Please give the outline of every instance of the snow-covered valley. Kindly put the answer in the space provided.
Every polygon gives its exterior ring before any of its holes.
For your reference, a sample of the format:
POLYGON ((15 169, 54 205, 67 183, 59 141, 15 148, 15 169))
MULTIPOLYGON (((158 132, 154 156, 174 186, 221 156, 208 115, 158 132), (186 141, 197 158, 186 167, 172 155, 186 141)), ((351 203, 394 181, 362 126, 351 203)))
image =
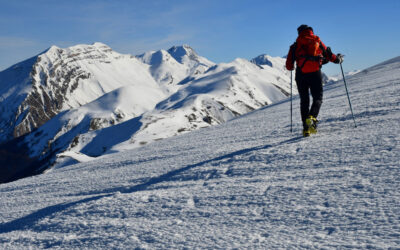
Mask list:
MULTIPOLYGON (((400 247, 400 145, 400 56, 350 76, 347 80, 358 128, 354 127, 342 81, 325 86, 324 103, 319 117, 321 121, 318 134, 308 138, 302 138, 298 102, 298 98, 294 98, 294 133, 289 133, 289 99, 272 100, 272 104, 241 116, 224 123, 130 149, 126 147, 121 153, 107 154, 88 162, 52 169, 44 174, 0 185, 0 246, 4 249, 55 248, 78 249, 87 248, 133 248, 145 249, 168 248, 254 248, 267 249, 308 248, 350 248, 395 249, 400 247)), ((201 79, 195 77, 193 86, 184 88, 155 107, 173 112, 176 106, 192 108, 199 99, 190 99, 197 86, 208 86, 207 76, 228 70, 241 71, 234 64, 248 67, 246 76, 258 87, 258 78, 252 73, 257 66, 238 60, 229 65, 220 65, 211 70, 201 79)), ((228 101, 225 110, 233 109, 228 101)), ((213 93, 220 93, 217 87, 213 93)), ((238 92, 239 98, 246 98, 238 92)), ((209 102, 213 99, 201 99, 209 102)))

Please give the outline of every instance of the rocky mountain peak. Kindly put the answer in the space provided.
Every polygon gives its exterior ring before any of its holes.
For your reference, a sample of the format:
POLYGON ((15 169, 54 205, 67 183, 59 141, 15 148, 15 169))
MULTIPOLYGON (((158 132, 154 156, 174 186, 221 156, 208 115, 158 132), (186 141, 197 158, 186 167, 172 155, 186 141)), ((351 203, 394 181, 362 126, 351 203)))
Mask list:
POLYGON ((193 47, 192 49, 189 45, 183 45, 181 46, 174 46, 169 49, 168 48, 168 52, 173 58, 180 63, 184 63, 185 57, 187 57, 191 60, 198 61, 198 54, 194 51, 193 47))
POLYGON ((8 71, 0 72, 1 96, 0 110, 2 110, 2 118, 5 122, 0 124, 0 139, 4 141, 27 134, 39 127, 55 116, 61 111, 79 107, 114 89, 139 79, 146 79, 145 83, 153 80, 141 63, 136 60, 132 59, 130 55, 123 55, 113 51, 110 47, 102 43, 97 42, 90 45, 81 44, 66 48, 62 48, 53 45, 42 53, 30 60, 16 65, 8 71), (136 77, 123 77, 126 71, 118 72, 113 69, 128 67, 136 77))
POLYGON ((260 55, 250 60, 250 62, 251 62, 258 65, 267 65, 271 67, 273 66, 272 62, 269 55, 263 54, 261 55, 260 55))
POLYGON ((112 49, 107 45, 99 42, 96 42, 90 45, 86 44, 81 44, 73 46, 66 48, 61 48, 54 45, 39 55, 43 60, 48 61, 67 60, 74 57, 74 60, 91 59, 97 59, 106 57, 112 53, 112 49))

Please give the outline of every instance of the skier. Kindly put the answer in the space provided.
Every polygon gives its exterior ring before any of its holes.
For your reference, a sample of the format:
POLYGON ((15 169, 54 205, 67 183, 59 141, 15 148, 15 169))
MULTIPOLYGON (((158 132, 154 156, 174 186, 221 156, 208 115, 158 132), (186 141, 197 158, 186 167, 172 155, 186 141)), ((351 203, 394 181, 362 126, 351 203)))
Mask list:
POLYGON ((300 98, 300 107, 303 126, 303 136, 307 137, 312 133, 317 133, 317 118, 322 102, 323 96, 323 89, 321 67, 330 61, 334 63, 338 64, 343 62, 343 56, 339 54, 337 55, 333 54, 330 48, 325 46, 318 36, 314 35, 312 27, 303 24, 297 28, 298 36, 295 43, 291 45, 289 51, 286 62, 286 68, 291 72, 294 68, 294 61, 297 65, 295 78, 300 98), (310 103, 309 90, 313 98, 313 102, 310 109, 309 105, 310 103))

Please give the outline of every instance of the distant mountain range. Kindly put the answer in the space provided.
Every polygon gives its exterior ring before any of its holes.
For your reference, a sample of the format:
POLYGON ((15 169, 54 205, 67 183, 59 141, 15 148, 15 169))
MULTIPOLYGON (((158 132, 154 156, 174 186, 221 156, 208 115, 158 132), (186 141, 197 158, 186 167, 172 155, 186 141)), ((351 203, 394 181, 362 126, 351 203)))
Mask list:
POLYGON ((42 172, 51 167, 57 168, 132 148, 197 129, 219 124, 256 109, 286 98, 290 92, 290 73, 284 69, 285 58, 262 55, 251 60, 237 59, 229 63, 216 64, 199 55, 189 45, 175 46, 167 50, 151 51, 138 56, 126 55, 115 52, 107 45, 100 43, 89 45, 78 45, 64 49, 53 46, 40 54, 0 72, 0 108, 1 112, 0 129, 0 183, 25 176, 42 172))

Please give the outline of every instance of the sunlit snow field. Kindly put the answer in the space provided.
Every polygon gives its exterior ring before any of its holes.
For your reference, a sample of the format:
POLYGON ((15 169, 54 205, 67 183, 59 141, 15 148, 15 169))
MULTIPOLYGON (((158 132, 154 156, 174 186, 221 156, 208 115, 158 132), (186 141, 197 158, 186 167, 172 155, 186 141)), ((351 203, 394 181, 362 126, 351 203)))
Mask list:
POLYGON ((0 249, 52 248, 124 248, 270 248, 383 248, 400 248, 400 125, 400 57, 389 62, 363 71, 348 78, 348 85, 358 128, 354 127, 342 81, 325 86, 324 104, 321 108, 319 134, 302 139, 298 97, 294 98, 294 132, 290 134, 289 99, 276 103, 223 124, 152 143, 140 148, 102 157, 93 161, 53 170, 42 175, 0 185, 0 249))

